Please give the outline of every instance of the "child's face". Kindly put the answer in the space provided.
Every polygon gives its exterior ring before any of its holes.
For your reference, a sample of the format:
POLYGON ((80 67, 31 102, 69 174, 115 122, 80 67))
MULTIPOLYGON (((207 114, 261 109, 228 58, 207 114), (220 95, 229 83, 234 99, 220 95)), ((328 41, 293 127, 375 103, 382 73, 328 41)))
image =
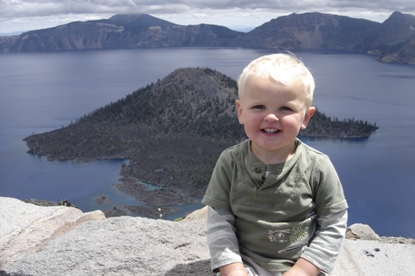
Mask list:
POLYGON ((287 86, 273 81, 267 78, 251 77, 245 84, 239 100, 236 101, 239 122, 244 125, 245 133, 251 141, 251 150, 260 160, 267 164, 284 162, 290 158, 295 150, 295 139, 301 128, 305 128, 314 112, 316 108, 307 106, 306 96, 301 84, 295 83, 287 86))

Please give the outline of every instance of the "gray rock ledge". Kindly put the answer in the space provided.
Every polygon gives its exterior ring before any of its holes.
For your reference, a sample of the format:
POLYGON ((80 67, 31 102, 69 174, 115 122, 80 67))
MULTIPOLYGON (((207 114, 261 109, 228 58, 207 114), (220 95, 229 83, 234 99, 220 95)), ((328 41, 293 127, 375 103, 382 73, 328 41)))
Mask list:
MULTIPOLYGON (((48 207, 41 207, 12 198, 0 197, 0 275, 120 275, 211 275, 209 254, 207 245, 205 228, 206 208, 196 211, 180 222, 123 216, 123 217, 106 218, 101 211, 83 213, 75 208, 62 206, 48 207)), ((415 240, 396 237, 379 237, 368 225, 356 224, 350 227, 334 271, 332 275, 338 276, 363 275, 412 275, 415 270, 415 240)))

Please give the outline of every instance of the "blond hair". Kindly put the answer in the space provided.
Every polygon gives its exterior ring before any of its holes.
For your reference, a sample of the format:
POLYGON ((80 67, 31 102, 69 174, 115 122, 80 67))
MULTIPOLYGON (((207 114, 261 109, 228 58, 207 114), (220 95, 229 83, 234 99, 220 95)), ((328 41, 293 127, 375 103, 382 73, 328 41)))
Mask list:
POLYGON ((270 79, 284 85, 289 85, 295 82, 301 82, 306 98, 308 106, 311 106, 315 87, 314 78, 308 69, 301 60, 291 53, 286 54, 284 53, 279 53, 277 54, 265 55, 254 60, 244 69, 238 80, 238 93, 240 97, 243 92, 246 81, 253 77, 269 78, 270 79))

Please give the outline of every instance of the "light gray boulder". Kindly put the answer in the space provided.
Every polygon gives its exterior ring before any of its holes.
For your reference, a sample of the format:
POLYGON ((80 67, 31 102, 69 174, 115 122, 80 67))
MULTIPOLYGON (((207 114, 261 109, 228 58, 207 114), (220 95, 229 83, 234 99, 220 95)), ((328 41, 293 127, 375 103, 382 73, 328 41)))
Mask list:
POLYGON ((8 198, 0 198, 0 209, 2 223, 6 219, 10 222, 0 232, 1 264, 0 269, 9 274, 16 273, 22 275, 60 275, 210 275, 209 255, 206 240, 205 223, 194 221, 175 222, 163 220, 157 220, 135 217, 120 217, 97 220, 90 220, 92 215, 88 213, 78 216, 81 212, 77 209, 68 207, 41 207, 8 198), (88 217, 80 224, 81 217, 88 217))
MULTIPOLYGON (((194 212, 179 222, 123 216, 105 219, 102 212, 83 213, 75 208, 61 206, 57 207, 41 207, 25 203, 16 199, 0 197, 0 276, 41 275, 164 275, 198 276, 210 275, 210 260, 206 238, 206 208, 194 212)), ((368 225, 356 224, 350 226, 347 237, 342 246, 339 257, 332 275, 337 276, 364 275, 412 275, 415 270, 415 240, 392 237, 379 237, 368 225)))
POLYGON ((105 219, 105 215, 100 211, 85 213, 75 208, 69 208, 64 206, 46 207, 42 207, 31 204, 28 204, 13 198, 0 197, 0 268, 9 262, 17 260, 22 256, 28 253, 37 251, 47 244, 51 240, 68 232, 84 222, 91 220, 101 220, 105 219))

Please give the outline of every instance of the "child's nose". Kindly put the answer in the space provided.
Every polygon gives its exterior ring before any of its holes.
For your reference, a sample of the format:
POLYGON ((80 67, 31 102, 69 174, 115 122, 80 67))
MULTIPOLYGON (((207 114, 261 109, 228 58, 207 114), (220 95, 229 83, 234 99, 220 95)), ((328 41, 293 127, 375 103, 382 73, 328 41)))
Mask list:
POLYGON ((266 121, 278 121, 279 119, 277 115, 273 113, 269 113, 265 118, 266 121))

